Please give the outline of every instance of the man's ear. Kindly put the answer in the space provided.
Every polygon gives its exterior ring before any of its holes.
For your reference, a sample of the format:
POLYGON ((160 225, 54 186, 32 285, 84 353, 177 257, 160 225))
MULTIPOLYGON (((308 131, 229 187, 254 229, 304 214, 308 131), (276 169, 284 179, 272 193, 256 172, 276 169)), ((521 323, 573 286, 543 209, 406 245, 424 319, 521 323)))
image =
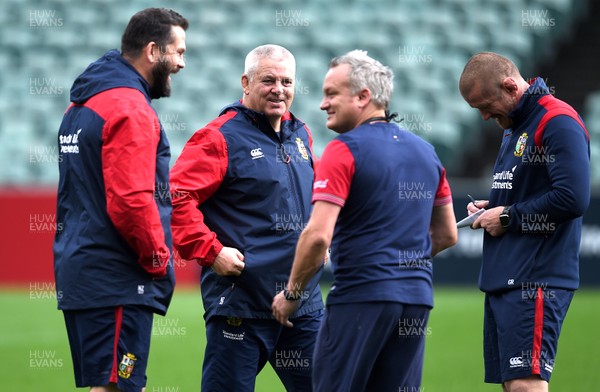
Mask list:
POLYGON ((519 87, 515 79, 511 77, 506 77, 502 82, 503 89, 509 93, 512 96, 516 95, 518 92, 519 87))
POLYGON ((371 100, 371 93, 369 89, 365 88, 364 88, 357 94, 359 101, 363 107, 367 105, 368 105, 371 100))
POLYGON ((241 84, 245 95, 248 95, 249 91, 249 78, 247 74, 243 74, 241 77, 241 84))
POLYGON ((151 41, 144 47, 143 52, 142 50, 143 55, 149 63, 153 63, 159 61, 161 53, 160 54, 160 49, 157 44, 153 41, 151 41))

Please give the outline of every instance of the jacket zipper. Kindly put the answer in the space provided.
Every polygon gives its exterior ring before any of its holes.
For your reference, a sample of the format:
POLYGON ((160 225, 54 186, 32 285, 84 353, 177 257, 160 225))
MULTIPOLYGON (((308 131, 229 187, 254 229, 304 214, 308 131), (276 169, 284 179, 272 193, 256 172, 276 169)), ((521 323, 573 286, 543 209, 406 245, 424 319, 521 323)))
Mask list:
POLYGON ((280 142, 280 148, 282 156, 283 161, 286 165, 289 183, 290 183, 290 189, 291 197, 293 198, 297 213, 300 219, 298 220, 303 223, 304 223, 303 213, 298 198, 296 186, 295 187, 293 173, 291 165, 291 156, 286 152, 284 142, 280 142))

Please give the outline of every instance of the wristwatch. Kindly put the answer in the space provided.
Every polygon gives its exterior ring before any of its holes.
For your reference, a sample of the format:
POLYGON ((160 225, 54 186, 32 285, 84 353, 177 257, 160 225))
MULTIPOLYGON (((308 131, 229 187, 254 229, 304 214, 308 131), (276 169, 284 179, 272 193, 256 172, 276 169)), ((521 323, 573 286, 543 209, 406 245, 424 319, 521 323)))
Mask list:
POLYGON ((299 299, 299 295, 295 295, 287 289, 284 289, 283 292, 284 298, 288 301, 296 301, 299 299))
POLYGON ((511 206, 505 206, 501 214, 499 216, 500 223, 503 228, 507 228, 509 226, 511 217, 511 206))

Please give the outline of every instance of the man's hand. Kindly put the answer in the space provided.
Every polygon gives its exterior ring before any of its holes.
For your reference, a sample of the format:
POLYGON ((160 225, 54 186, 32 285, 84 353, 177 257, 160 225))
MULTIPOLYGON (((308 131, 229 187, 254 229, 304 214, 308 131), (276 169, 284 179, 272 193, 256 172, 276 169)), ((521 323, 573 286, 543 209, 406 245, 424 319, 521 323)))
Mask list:
POLYGON ((499 216, 505 208, 503 206, 499 206, 491 209, 487 210, 481 214, 477 220, 472 224, 472 228, 477 229, 482 228, 486 231, 491 235, 495 237, 500 236, 506 232, 506 229, 501 225, 500 221, 499 216))
POLYGON ((222 249, 215 259, 212 268, 217 275, 224 276, 239 276, 242 272, 245 266, 244 257, 237 249, 229 247, 223 247, 222 249))
POLYGON ((272 305, 273 316, 278 322, 287 327, 293 327, 293 324, 288 320, 289 316, 293 313, 298 306, 299 302, 298 300, 292 301, 287 300, 284 296, 284 292, 282 291, 274 297, 272 305))
POLYGON ((482 208, 486 208, 489 204, 489 200, 476 200, 478 201, 468 203, 467 207, 467 211, 469 216, 476 212, 482 208))

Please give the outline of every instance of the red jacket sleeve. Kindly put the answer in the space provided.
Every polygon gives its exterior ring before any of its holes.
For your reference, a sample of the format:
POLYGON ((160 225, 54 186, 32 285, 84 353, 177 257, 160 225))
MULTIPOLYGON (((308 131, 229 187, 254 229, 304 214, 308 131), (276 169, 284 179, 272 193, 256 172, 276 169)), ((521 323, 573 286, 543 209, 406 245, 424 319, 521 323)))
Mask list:
POLYGON ((155 112, 149 107, 141 93, 132 89, 119 89, 119 104, 114 107, 104 126, 102 136, 102 169, 106 195, 107 212, 116 229, 139 256, 138 262, 150 275, 158 277, 166 275, 167 264, 170 258, 170 252, 165 242, 164 232, 154 194, 156 174, 156 157, 160 134, 160 125, 155 112))
MULTIPOLYGON (((202 212, 197 208, 204 202, 217 190, 224 178, 228 164, 228 158, 226 141, 217 126, 213 123, 195 133, 187 143, 170 173, 171 189, 173 206, 172 229, 175 247, 183 259, 197 260, 201 266, 210 266, 223 247, 217 238, 216 234, 206 226, 202 212)), ((229 118, 237 113, 230 112, 218 118, 216 122, 225 121, 224 117, 229 118)))

